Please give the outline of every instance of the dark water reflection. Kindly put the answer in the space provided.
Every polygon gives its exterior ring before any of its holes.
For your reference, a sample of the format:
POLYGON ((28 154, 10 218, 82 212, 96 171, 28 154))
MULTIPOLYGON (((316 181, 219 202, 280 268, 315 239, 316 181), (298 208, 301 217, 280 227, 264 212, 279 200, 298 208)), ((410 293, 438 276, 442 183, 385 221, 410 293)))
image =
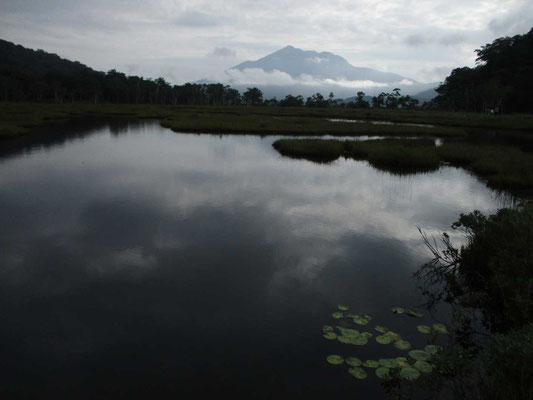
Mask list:
POLYGON ((374 314, 374 321, 396 330, 418 346, 425 343, 412 320, 390 314, 390 306, 414 306, 421 302, 410 275, 428 256, 416 227, 431 233, 448 228, 459 212, 495 210, 502 203, 486 186, 461 170, 445 167, 434 173, 401 178, 376 171, 362 162, 339 160, 329 166, 282 158, 270 145, 276 138, 175 134, 152 123, 115 123, 64 127, 45 145, 24 143, 5 152, 0 160, 0 366, 0 393, 9 397, 47 398, 64 394, 81 398, 113 398, 140 395, 153 398, 230 394, 247 398, 343 397, 379 398, 383 395, 372 372, 366 381, 355 381, 343 367, 328 366, 324 358, 332 353, 369 358, 403 355, 401 351, 373 343, 361 348, 323 340, 320 326, 334 321, 329 317, 339 302, 352 305, 354 310, 374 314))

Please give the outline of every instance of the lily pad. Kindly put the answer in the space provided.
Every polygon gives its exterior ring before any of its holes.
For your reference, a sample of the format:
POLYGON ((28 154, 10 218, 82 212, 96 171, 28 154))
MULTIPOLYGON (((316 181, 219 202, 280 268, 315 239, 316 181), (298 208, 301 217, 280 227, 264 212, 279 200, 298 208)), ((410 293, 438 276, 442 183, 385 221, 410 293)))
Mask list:
POLYGON ((334 328, 333 327, 328 325, 324 325, 322 329, 324 333, 333 332, 334 332, 334 328))
POLYGON ((437 324, 433 324, 433 329, 437 332, 443 334, 449 334, 449 331, 448 331, 446 326, 445 325, 440 323, 435 323, 437 324))
POLYGON ((386 380, 391 379, 390 372, 389 368, 385 367, 380 367, 376 369, 375 373, 378 378, 386 380))
POLYGON ((390 336, 386 335, 378 335, 380 336, 376 336, 376 341, 380 344, 389 344, 392 342, 392 338, 390 336))
POLYGON ((380 333, 385 333, 390 330, 386 327, 382 326, 379 326, 379 325, 375 327, 375 330, 380 333))
POLYGON ((380 364, 378 361, 372 360, 367 360, 363 363, 363 367, 364 366, 368 368, 377 368, 381 365, 380 364))
POLYGON ((429 360, 431 357, 431 355, 425 351, 421 350, 412 350, 408 353, 410 357, 416 360, 420 360, 425 361, 429 360))
POLYGON ((392 331, 387 331, 385 335, 389 336, 393 341, 396 341, 401 339, 401 336, 398 334, 392 331))
POLYGON ((399 307, 394 307, 391 309, 393 313, 400 314, 402 314, 406 311, 403 308, 399 307))
POLYGON ((329 340, 333 340, 337 338, 337 335, 334 333, 332 332, 328 332, 323 334, 323 337, 329 340))
POLYGON ((349 306, 345 305, 338 305, 337 308, 342 311, 347 311, 349 310, 349 306))
POLYGON ((364 319, 368 321, 372 320, 372 316, 370 314, 364 313, 360 316, 364 319))
POLYGON ((367 325, 369 321, 361 316, 355 315, 355 317, 353 319, 354 322, 359 325, 367 325))
POLYGON ((432 371, 433 369, 432 365, 429 363, 425 361, 421 360, 417 360, 414 364, 414 368, 421 372, 428 373, 432 371))
POLYGON ((341 319, 343 317, 343 313, 339 312, 334 312, 332 315, 333 318, 336 319, 341 319))
POLYGON ((379 359, 379 364, 384 367, 391 368, 395 368, 398 364, 397 360, 395 359, 379 359))
POLYGON ((358 379, 364 379, 367 377, 367 373, 361 368, 359 367, 356 367, 348 369, 348 372, 353 376, 358 379))
POLYGON ((353 367, 358 367, 362 365, 362 361, 359 359, 355 357, 349 357, 345 360, 347 364, 353 367))
POLYGON ((417 369, 410 367, 405 367, 400 370, 400 376, 404 379, 411 381, 418 379, 420 377, 420 373, 417 369))
POLYGON ((343 336, 355 337, 360 336, 360 332, 354 329, 341 327, 342 326, 337 326, 337 328, 343 336))
POLYGON ((344 361, 343 357, 339 355, 329 355, 327 358, 327 362, 334 365, 339 365, 343 363, 344 361))
POLYGON ((431 355, 435 355, 442 351, 442 347, 437 345, 428 345, 425 347, 425 351, 431 355))
POLYGON ((394 343, 395 347, 401 350, 407 350, 411 348, 411 344, 407 341, 403 340, 399 340, 394 343))
POLYGON ((416 311, 408 309, 407 311, 406 309, 406 314, 411 317, 418 318, 420 318, 424 315, 416 311))
POLYGON ((351 336, 337 336, 337 340, 345 344, 359 345, 363 345, 367 344, 368 340, 365 337, 361 336, 355 336, 357 337, 351 336))
POLYGON ((407 358, 403 357, 398 357, 394 360, 396 360, 396 366, 401 367, 399 368, 404 368, 408 366, 409 366, 409 362, 408 362, 407 358))
POLYGON ((361 336, 367 339, 371 338, 373 335, 372 333, 368 332, 363 332, 362 331, 361 336))
POLYGON ((420 333, 427 334, 429 334, 431 331, 431 327, 430 327, 426 325, 419 325, 418 324, 417 329, 420 333))

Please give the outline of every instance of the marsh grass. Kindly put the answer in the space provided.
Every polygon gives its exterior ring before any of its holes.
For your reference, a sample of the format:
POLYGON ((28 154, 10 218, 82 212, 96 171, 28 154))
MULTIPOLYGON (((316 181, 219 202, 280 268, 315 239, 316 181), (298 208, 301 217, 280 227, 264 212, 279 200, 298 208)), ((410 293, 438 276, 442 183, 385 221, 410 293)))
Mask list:
POLYGON ((533 131, 533 116, 527 115, 491 116, 469 113, 453 113, 415 110, 355 109, 335 108, 313 109, 306 108, 252 107, 237 106, 231 107, 197 107, 156 105, 68 103, 60 104, 36 103, 0 103, 0 138, 8 138, 27 133, 32 128, 57 121, 88 115, 108 115, 159 119, 164 126, 178 132, 248 134, 319 135, 357 136, 365 135, 402 136, 460 137, 466 135, 466 130, 472 128, 503 129, 510 133, 518 130, 533 131), (436 127, 403 125, 374 125, 370 121, 388 121, 397 123, 424 124, 434 125, 436 127), (366 120, 369 123, 330 122, 327 118, 366 120))
POLYGON ((342 156, 358 160, 366 160, 373 166, 379 169, 394 173, 403 173, 426 172, 437 169, 440 163, 433 140, 425 139, 388 139, 363 141, 345 140, 293 139, 279 139, 272 145, 283 155, 293 157, 325 162, 333 161, 342 156))
POLYGON ((465 168, 485 180, 488 186, 497 190, 506 190, 512 193, 524 196, 530 196, 533 192, 533 154, 526 152, 515 146, 502 144, 498 145, 494 144, 471 143, 464 140, 446 141, 443 145, 436 147, 430 139, 387 139, 362 141, 344 140, 296 139, 281 139, 272 144, 282 155, 322 162, 331 162, 342 156, 358 160, 367 160, 370 165, 385 171, 399 174, 425 172, 436 170, 442 162, 452 165, 465 168))
POLYGON ((460 166, 472 171, 477 175, 486 180, 487 185, 495 189, 501 189, 519 192, 530 193, 533 189, 533 154, 524 151, 517 147, 509 145, 487 145, 476 143, 475 144, 464 141, 454 141, 450 142, 446 142, 441 146, 437 150, 440 159, 453 165, 460 166))

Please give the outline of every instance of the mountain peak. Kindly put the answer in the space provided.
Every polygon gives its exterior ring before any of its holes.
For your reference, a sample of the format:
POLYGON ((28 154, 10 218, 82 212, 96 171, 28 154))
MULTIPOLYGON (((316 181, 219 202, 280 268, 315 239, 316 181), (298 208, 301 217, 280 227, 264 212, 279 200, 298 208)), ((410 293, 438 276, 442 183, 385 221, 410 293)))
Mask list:
POLYGON ((378 71, 367 68, 355 67, 342 57, 329 52, 318 52, 310 50, 303 50, 289 45, 255 61, 247 61, 233 67, 232 69, 240 70, 249 69, 260 69, 266 72, 271 72, 275 70, 289 74, 292 78, 298 78, 303 75, 321 79, 328 79, 348 81, 361 81, 366 80, 385 83, 401 82, 404 78, 397 74, 378 71))

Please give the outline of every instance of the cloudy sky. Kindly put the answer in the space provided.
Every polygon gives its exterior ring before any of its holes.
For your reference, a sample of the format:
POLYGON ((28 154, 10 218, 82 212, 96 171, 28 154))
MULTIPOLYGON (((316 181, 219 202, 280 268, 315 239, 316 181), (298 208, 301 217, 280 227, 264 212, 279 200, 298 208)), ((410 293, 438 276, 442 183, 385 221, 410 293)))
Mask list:
POLYGON ((40 48, 104 71, 114 68, 127 73, 153 77, 163 76, 175 84, 219 76, 220 72, 243 61, 257 59, 287 45, 292 45, 306 50, 329 51, 342 56, 354 65, 392 72, 423 82, 441 81, 455 66, 474 66, 474 50, 498 37, 526 33, 533 25, 533 1, 526 0, 262 0, 0 0, 0 38, 34 49, 40 48))

